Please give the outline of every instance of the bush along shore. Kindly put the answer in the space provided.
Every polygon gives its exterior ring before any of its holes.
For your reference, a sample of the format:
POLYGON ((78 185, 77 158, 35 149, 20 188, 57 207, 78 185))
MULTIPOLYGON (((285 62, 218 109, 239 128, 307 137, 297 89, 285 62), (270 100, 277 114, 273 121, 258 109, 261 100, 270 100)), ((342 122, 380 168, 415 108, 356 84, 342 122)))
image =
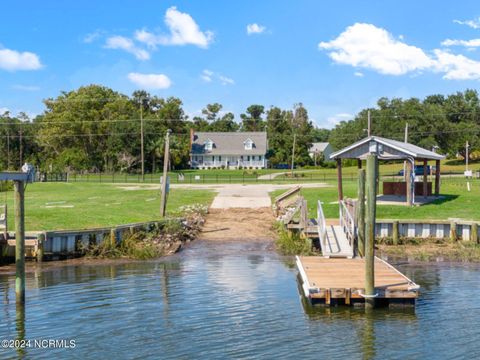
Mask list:
POLYGON ((437 239, 424 239, 406 238, 401 240, 397 245, 393 245, 388 239, 381 241, 377 241, 377 250, 381 256, 387 256, 392 258, 405 259, 409 261, 425 261, 429 262, 433 261, 458 262, 480 262, 480 243, 469 241, 453 241, 446 239, 441 240, 437 239))
POLYGON ((180 211, 184 217, 178 218, 172 218, 149 229, 134 232, 123 238, 121 242, 106 239, 101 243, 96 245, 92 245, 85 249, 85 256, 92 258, 118 258, 141 259, 150 259, 173 254, 179 251, 183 245, 195 239, 204 223, 208 208, 203 205, 193 205, 182 207, 180 211))

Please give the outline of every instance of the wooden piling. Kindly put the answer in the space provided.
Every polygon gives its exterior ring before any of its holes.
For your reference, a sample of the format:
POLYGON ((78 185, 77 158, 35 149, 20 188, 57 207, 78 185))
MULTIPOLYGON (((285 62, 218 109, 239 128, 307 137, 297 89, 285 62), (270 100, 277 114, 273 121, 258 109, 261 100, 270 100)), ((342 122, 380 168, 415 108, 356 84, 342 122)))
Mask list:
POLYGON ((470 233, 471 237, 471 241, 475 243, 477 243, 479 239, 478 238, 478 223, 474 222, 476 223, 472 223, 471 227, 471 231, 470 233))
POLYGON ((393 221, 392 226, 392 241, 393 245, 398 245, 399 239, 399 221, 393 221))
POLYGON ((338 193, 338 197, 339 201, 343 200, 343 189, 342 170, 342 163, 341 158, 338 158, 337 161, 337 179, 338 193))
POLYGON ((112 247, 116 246, 116 240, 117 242, 116 236, 116 232, 114 228, 113 227, 110 231, 110 243, 112 247))
POLYGON ((358 195, 357 218, 358 240, 358 254, 363 257, 365 254, 365 169, 359 169, 358 174, 358 195))
POLYGON ((24 181, 14 180, 14 196, 15 208, 14 212, 15 218, 15 238, 16 242, 15 251, 16 275, 16 303, 25 303, 25 234, 24 211, 24 181))
POLYGON ((165 141, 164 159, 163 170, 163 181, 161 185, 161 194, 160 215, 161 217, 165 217, 166 206, 167 198, 167 180, 168 174, 169 152, 169 137, 171 130, 169 129, 166 134, 165 141))
POLYGON ((365 295, 367 296, 365 299, 365 306, 372 309, 375 305, 374 290, 375 292, 374 281, 374 247, 375 233, 376 211, 376 190, 377 182, 376 184, 377 172, 377 158, 376 154, 367 154, 366 189, 366 199, 367 203, 366 207, 365 246, 365 295))
POLYGON ((45 234, 46 233, 41 233, 37 235, 37 251, 36 256, 37 262, 42 262, 44 257, 44 244, 46 239, 45 234))
POLYGON ((457 225, 456 222, 452 221, 450 224, 450 241, 455 242, 457 240, 457 236, 456 229, 457 225))

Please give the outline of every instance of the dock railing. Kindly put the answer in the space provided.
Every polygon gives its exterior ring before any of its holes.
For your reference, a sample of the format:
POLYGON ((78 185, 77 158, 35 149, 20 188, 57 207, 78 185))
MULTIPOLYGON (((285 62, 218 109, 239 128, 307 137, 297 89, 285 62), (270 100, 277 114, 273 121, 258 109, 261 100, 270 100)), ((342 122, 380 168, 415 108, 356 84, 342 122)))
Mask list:
POLYGON ((319 237, 322 247, 326 246, 326 235, 327 237, 326 230, 326 224, 325 217, 323 212, 322 203, 319 199, 317 205, 317 215, 318 233, 319 237))
POLYGON ((355 237, 355 223, 354 218, 352 214, 349 210, 345 201, 341 200, 339 203, 339 211, 340 225, 344 231, 346 235, 350 245, 353 249, 355 237))

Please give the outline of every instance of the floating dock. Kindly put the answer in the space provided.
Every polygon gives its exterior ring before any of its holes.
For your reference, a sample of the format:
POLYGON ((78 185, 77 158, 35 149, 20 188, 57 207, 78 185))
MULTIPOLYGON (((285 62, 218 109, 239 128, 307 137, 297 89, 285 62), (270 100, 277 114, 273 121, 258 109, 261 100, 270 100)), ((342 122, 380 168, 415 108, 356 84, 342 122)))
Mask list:
MULTIPOLYGON (((299 273, 303 295, 313 304, 323 304, 328 306, 337 305, 362 305, 365 301, 365 260, 361 258, 327 258, 319 256, 296 256, 296 263, 299 273)), ((388 263, 375 256, 375 297, 377 305, 414 305, 418 294, 419 286, 388 263)))

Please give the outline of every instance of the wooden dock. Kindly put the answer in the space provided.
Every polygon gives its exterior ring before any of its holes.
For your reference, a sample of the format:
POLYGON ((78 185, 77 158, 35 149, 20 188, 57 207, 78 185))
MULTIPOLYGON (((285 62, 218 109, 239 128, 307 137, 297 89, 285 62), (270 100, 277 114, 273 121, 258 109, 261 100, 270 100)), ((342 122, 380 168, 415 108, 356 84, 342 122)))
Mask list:
MULTIPOLYGON (((348 259, 344 258, 326 258, 318 256, 296 256, 296 262, 302 284, 303 295, 313 303, 329 305, 350 305, 363 304, 365 300, 365 260, 361 258, 348 259)), ((380 305, 407 304, 414 304, 418 294, 419 286, 405 276, 387 262, 375 257, 375 294, 376 302, 380 305)))

